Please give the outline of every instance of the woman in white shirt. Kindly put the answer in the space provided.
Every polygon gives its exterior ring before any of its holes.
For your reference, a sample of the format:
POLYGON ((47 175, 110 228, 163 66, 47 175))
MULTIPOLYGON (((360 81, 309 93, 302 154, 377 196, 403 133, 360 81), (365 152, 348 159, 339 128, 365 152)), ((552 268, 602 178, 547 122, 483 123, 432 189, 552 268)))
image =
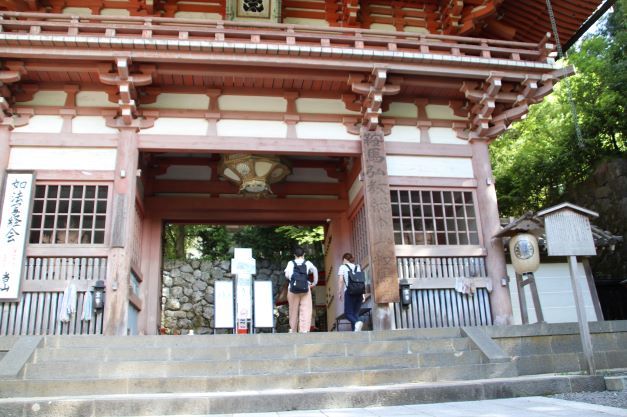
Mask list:
POLYGON ((350 253, 345 253, 342 258, 342 264, 338 270, 338 280, 340 287, 339 297, 340 301, 344 301, 344 313, 346 318, 351 324, 351 330, 357 332, 362 330, 363 323, 359 318, 359 314, 363 300, 363 295, 351 295, 346 290, 348 286, 349 271, 357 272, 361 270, 360 265, 355 265, 355 261, 353 255, 350 253))

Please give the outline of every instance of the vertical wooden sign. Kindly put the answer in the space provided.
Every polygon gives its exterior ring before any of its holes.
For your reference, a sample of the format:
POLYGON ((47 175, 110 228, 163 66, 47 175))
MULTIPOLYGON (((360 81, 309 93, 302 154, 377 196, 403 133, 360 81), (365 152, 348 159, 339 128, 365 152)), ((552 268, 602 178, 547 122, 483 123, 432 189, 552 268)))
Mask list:
POLYGON ((18 301, 20 296, 20 287, 26 242, 27 242, 28 224, 34 184, 34 173, 13 173, 9 172, 6 177, 6 183, 1 214, 0 235, 0 301, 18 301))
POLYGON ((383 132, 379 129, 373 131, 361 130, 364 194, 364 201, 366 213, 367 234, 372 272, 372 278, 375 302, 379 304, 399 302, 399 288, 392 219, 390 194, 383 132))

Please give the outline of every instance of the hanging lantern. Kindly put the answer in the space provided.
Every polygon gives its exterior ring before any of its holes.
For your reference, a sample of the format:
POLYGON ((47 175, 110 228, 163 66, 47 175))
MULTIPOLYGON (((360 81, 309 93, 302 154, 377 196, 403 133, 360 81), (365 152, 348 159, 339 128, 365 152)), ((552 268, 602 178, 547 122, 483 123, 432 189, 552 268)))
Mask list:
POLYGON ((236 154, 230 154, 228 155, 223 155, 218 168, 220 175, 239 186, 239 192, 245 194, 259 196, 271 194, 270 184, 278 182, 285 178, 290 172, 290 168, 278 157, 270 155, 236 154))
POLYGON ((540 262, 539 255, 539 248, 537 238, 533 234, 525 233, 521 233, 512 237, 509 242, 509 249, 514 269, 519 274, 523 274, 535 272, 539 267, 540 262))

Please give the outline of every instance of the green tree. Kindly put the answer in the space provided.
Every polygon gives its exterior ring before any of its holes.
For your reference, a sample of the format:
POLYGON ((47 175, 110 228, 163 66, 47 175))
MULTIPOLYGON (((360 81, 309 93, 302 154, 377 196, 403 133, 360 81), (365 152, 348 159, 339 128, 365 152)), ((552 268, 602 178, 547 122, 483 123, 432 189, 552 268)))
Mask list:
POLYGON ((615 10, 606 20, 604 30, 585 39, 577 50, 568 57, 567 64, 575 66, 576 74, 569 79, 576 108, 582 138, 577 137, 571 114, 572 109, 564 83, 560 83, 552 94, 541 103, 533 106, 526 119, 517 123, 491 146, 491 154, 501 213, 506 216, 514 216, 558 202, 571 185, 579 183, 588 178, 597 164, 607 158, 625 157, 627 150, 626 138, 627 76, 625 54, 627 39, 625 28, 625 0, 619 0, 615 6, 615 10))
POLYGON ((231 248, 234 246, 234 240, 232 234, 228 232, 225 226, 202 226, 195 232, 198 239, 196 243, 198 248, 201 253, 202 258, 213 260, 226 260, 232 258, 231 248))

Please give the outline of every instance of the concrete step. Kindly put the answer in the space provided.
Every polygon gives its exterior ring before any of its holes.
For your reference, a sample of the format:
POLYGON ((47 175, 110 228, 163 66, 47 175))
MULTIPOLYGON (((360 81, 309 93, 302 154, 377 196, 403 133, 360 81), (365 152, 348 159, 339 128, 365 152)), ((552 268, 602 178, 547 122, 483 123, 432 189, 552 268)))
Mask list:
POLYGON ((371 356, 324 356, 302 357, 294 359, 250 359, 206 360, 128 361, 106 362, 89 360, 57 361, 26 364, 23 375, 24 379, 57 379, 84 378, 94 376, 106 378, 194 376, 215 375, 247 375, 325 372, 336 370, 358 370, 408 368, 478 364, 482 363, 484 357, 479 351, 467 351, 435 353, 417 353, 371 356))
POLYGON ((214 346, 269 346, 319 344, 360 343, 379 341, 423 340, 442 339, 461 337, 461 332, 459 328, 435 328, 431 329, 413 329, 367 332, 317 332, 302 334, 281 333, 277 334, 220 335, 168 336, 59 336, 45 336, 43 347, 80 348, 98 348, 104 346, 111 348, 132 348, 143 349, 152 347, 167 348, 186 348, 214 346))
POLYGON ((106 417, 166 415, 199 415, 233 413, 273 412, 277 411, 397 405, 455 401, 507 398, 522 396, 547 395, 570 392, 603 390, 605 386, 603 376, 544 375, 531 377, 501 378, 457 382, 335 387, 299 389, 280 389, 268 391, 202 392, 163 394, 131 394, 48 397, 20 397, 0 399, 0 409, 5 417, 24 417, 28 416, 49 417, 54 416, 75 417, 106 417))
POLYGON ((110 347, 109 345, 96 347, 47 347, 36 349, 34 363, 42 362, 75 360, 110 362, 130 360, 135 361, 196 360, 222 360, 245 359, 260 357, 271 359, 290 359, 314 357, 351 356, 375 356, 414 353, 451 353, 472 349, 467 338, 457 337, 456 338, 417 340, 363 341, 363 340, 333 344, 325 343, 317 343, 285 345, 262 345, 244 346, 214 345, 210 339, 205 339, 207 345, 188 347, 145 347, 141 349, 132 349, 128 347, 110 347))
POLYGON ((96 377, 77 379, 54 379, 40 380, 32 379, 0 380, 0 397, 37 397, 75 395, 113 394, 168 393, 213 392, 247 390, 260 391, 297 388, 302 389, 350 386, 360 386, 407 383, 426 383, 438 381, 449 381, 479 378, 492 378, 517 376, 514 364, 496 364, 477 364, 441 367, 354 370, 307 373, 286 373, 278 377, 274 374, 254 375, 190 376, 151 377, 101 378, 96 377))

